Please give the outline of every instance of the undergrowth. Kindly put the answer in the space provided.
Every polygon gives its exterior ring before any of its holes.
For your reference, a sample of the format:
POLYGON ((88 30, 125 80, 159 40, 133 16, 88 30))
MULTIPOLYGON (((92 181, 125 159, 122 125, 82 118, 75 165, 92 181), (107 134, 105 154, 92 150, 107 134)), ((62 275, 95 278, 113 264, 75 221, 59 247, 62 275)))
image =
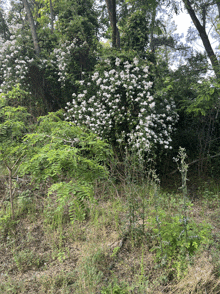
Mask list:
MULTIPOLYGON (((128 155, 124 164, 124 169, 120 171, 120 181, 115 181, 110 174, 106 180, 96 179, 93 185, 85 185, 62 181, 56 185, 49 186, 48 192, 39 197, 40 191, 45 189, 44 184, 39 183, 37 189, 32 189, 31 183, 27 183, 24 190, 22 185, 16 182, 16 189, 21 191, 14 194, 14 218, 12 219, 11 206, 6 194, 0 212, 0 222, 1 242, 0 289, 1 293, 100 293, 104 294, 113 293, 161 293, 165 290, 171 293, 182 279, 186 278, 189 270, 207 250, 212 257, 213 273, 218 280, 220 276, 220 268, 218 258, 220 250, 215 241, 220 237, 213 232, 212 218, 207 218, 201 214, 201 206, 206 210, 218 207, 213 203, 218 203, 219 196, 216 192, 214 198, 206 189, 200 203, 195 204, 188 198, 186 186, 187 169, 184 169, 184 151, 179 152, 179 158, 181 162, 182 182, 181 192, 175 193, 168 193, 161 190, 153 167, 147 170, 143 162, 137 160, 134 155, 128 155), (18 276, 24 277, 19 281, 18 276)), ((212 216, 215 222, 219 220, 218 213, 213 212, 212 216)), ((186 293, 182 288, 178 288, 175 293, 186 293)))

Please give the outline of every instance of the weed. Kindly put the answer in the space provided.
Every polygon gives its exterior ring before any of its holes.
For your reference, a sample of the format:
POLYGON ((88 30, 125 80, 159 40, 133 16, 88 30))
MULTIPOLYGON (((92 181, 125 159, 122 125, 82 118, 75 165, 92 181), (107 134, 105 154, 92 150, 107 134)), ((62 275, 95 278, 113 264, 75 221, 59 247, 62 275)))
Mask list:
POLYGON ((143 245, 142 246, 142 254, 140 264, 140 271, 139 280, 139 284, 142 284, 144 279, 144 272, 145 274, 144 267, 144 263, 143 262, 144 258, 144 254, 143 245))
POLYGON ((104 271, 106 271, 107 266, 109 262, 106 255, 104 253, 100 248, 99 250, 89 256, 83 258, 81 264, 81 265, 78 269, 78 278, 77 282, 75 286, 77 290, 77 293, 96 293, 99 288, 104 276, 104 271))
POLYGON ((39 281, 41 286, 40 289, 42 292, 39 293, 56 293, 59 288, 62 292, 60 293, 74 293, 73 290, 74 284, 76 281, 76 274, 75 270, 70 271, 72 272, 65 272, 61 271, 60 273, 48 278, 49 277, 42 277, 39 281))
POLYGON ((212 248, 211 252, 212 262, 214 266, 213 274, 214 273, 217 279, 218 278, 220 277, 220 262, 219 258, 220 252, 220 234, 218 234, 214 236, 215 241, 215 245, 214 248, 212 248))
POLYGON ((121 247, 117 246, 113 249, 113 252, 111 256, 111 258, 116 258, 116 256, 117 256, 119 251, 121 247))
POLYGON ((59 249, 59 251, 57 255, 57 257, 60 263, 61 263, 66 259, 65 252, 63 250, 59 249))
POLYGON ((155 202, 156 220, 157 230, 156 232, 159 239, 160 245, 160 250, 163 255, 163 245, 162 241, 161 228, 161 223, 159 219, 158 208, 158 201, 159 203, 158 196, 157 186, 155 182, 155 190, 154 194, 155 202))
POLYGON ((24 282, 20 280, 21 281, 15 281, 9 278, 10 279, 6 282, 1 282, 0 287, 0 293, 25 293, 25 286, 24 282))
POLYGON ((124 283, 118 284, 117 282, 114 282, 110 283, 107 287, 103 287, 101 291, 101 294, 127 294, 130 292, 127 289, 127 285, 124 283))
MULTIPOLYGON (((156 227, 156 220, 155 223, 155 227, 153 230, 156 236, 160 233, 161 238, 159 239, 163 247, 155 247, 150 250, 155 252, 155 249, 157 253, 157 257, 162 261, 164 260, 166 265, 168 260, 177 259, 181 257, 187 256, 187 254, 192 255, 196 252, 200 245, 208 242, 210 236, 211 226, 207 224, 201 223, 203 224, 196 224, 195 222, 191 222, 187 224, 187 233, 188 231, 187 240, 184 233, 186 227, 184 223, 184 216, 182 219, 177 216, 175 217, 170 217, 166 222, 165 218, 161 224, 160 223, 160 228, 156 227)), ((165 213, 163 211, 163 216, 165 213)))
POLYGON ((182 187, 180 188, 182 191, 184 203, 183 210, 183 222, 186 240, 187 243, 188 239, 188 230, 187 226, 188 222, 187 209, 188 208, 187 203, 188 200, 187 195, 187 183, 186 185, 187 178, 188 164, 186 164, 185 160, 187 156, 184 148, 180 147, 179 149, 179 153, 176 159, 174 160, 177 162, 178 168, 181 174, 182 183, 182 187), (180 161, 180 164, 178 164, 178 161, 180 161))
POLYGON ((19 213, 19 215, 35 212, 35 206, 33 202, 33 200, 31 196, 31 191, 29 189, 21 192, 17 198, 17 205, 19 213))
POLYGON ((8 206, 7 205, 6 210, 2 210, 0 213, 0 237, 4 239, 5 238, 9 235, 15 230, 16 226, 19 222, 19 220, 15 220, 11 218, 10 207, 8 206))
POLYGON ((171 261, 177 272, 177 277, 179 277, 186 267, 186 257, 191 256, 195 253, 201 244, 207 243, 210 236, 211 226, 207 224, 197 224, 194 222, 189 222, 188 215, 188 207, 191 205, 187 197, 187 192, 186 179, 188 166, 185 162, 186 155, 184 149, 180 148, 179 154, 176 160, 176 162, 180 161, 178 168, 181 173, 182 179, 182 186, 181 188, 183 196, 183 213, 175 216, 169 215, 166 211, 161 209, 158 204, 159 202, 159 198, 156 185, 155 186, 155 203, 156 219, 151 219, 151 223, 154 224, 153 231, 159 242, 159 247, 154 247, 149 251, 156 251, 157 262, 160 262, 162 266, 169 266, 171 261))
POLYGON ((150 167, 152 162, 149 160, 150 154, 148 154, 146 159, 142 154, 135 154, 126 150, 126 156, 124 162, 125 174, 124 183, 124 192, 126 196, 127 204, 127 217, 129 224, 128 229, 127 229, 133 243, 133 246, 139 244, 143 243, 145 235, 145 225, 147 220, 147 216, 149 205, 149 200, 147 196, 150 194, 152 183, 152 170, 149 166, 147 170, 144 162, 148 162, 150 167), (138 225, 138 221, 140 221, 142 225, 138 225))
POLYGON ((46 261, 42 256, 40 256, 34 252, 29 250, 30 249, 26 249, 19 252, 14 252, 13 255, 14 260, 19 271, 24 272, 28 271, 30 269, 37 269, 41 267, 46 261))

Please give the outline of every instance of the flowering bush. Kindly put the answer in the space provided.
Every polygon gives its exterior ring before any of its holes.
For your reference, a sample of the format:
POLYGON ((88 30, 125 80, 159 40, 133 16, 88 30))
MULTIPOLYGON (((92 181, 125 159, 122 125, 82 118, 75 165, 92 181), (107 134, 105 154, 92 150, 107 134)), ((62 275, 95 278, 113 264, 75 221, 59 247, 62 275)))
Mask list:
POLYGON ((71 42, 67 41, 60 45, 51 52, 50 56, 44 57, 42 53, 38 58, 35 56, 33 47, 29 35, 23 35, 21 26, 17 25, 17 30, 11 32, 10 40, 6 40, 0 39, 1 43, 0 47, 1 51, 0 56, 1 69, 0 76, 3 81, 1 85, 2 90, 11 90, 13 86, 19 83, 27 90, 29 89, 29 81, 28 76, 30 71, 30 67, 34 65, 43 70, 49 75, 49 70, 50 70, 57 75, 57 81, 61 83, 61 87, 64 87, 67 79, 71 80, 73 74, 70 69, 77 67, 77 62, 73 65, 73 60, 79 60, 79 55, 88 50, 88 44, 75 39, 71 42))
MULTIPOLYGON (((8 23, 9 33, 8 39, 0 36, 0 92, 6 93, 11 90, 19 84, 22 89, 30 93, 34 99, 32 104, 39 108, 43 105, 45 110, 53 110, 64 106, 72 92, 76 89, 75 85, 75 81, 81 78, 81 71, 93 68, 95 57, 93 52, 95 47, 90 44, 86 41, 77 37, 69 41, 64 39, 58 29, 52 35, 44 28, 38 28, 39 45, 41 50, 40 56, 36 56, 31 35, 30 28, 28 22, 22 22, 17 19, 15 23, 6 19, 8 23)), ((44 113, 44 110, 39 113, 44 113)))
POLYGON ((172 148, 170 144, 173 126, 177 119, 177 115, 175 111, 175 105, 174 101, 160 98, 156 99, 151 95, 153 83, 149 79, 149 68, 147 61, 134 58, 130 63, 128 60, 124 61, 118 58, 114 58, 114 60, 106 59, 98 65, 98 71, 95 71, 89 82, 83 80, 79 81, 82 92, 77 95, 73 92, 73 98, 72 103, 68 102, 66 108, 66 120, 72 121, 77 125, 85 125, 102 138, 107 139, 113 144, 119 143, 123 146, 130 146, 133 150, 148 151, 152 145, 159 143, 166 148, 172 148))
POLYGON ((61 87, 64 87, 67 80, 68 80, 72 82, 76 79, 73 76, 77 74, 75 72, 81 73, 78 67, 78 61, 87 55, 89 50, 89 46, 87 42, 85 41, 83 42, 76 38, 74 38, 72 42, 66 41, 59 46, 59 47, 54 49, 51 55, 51 62, 57 69, 57 73, 59 77, 58 81, 61 83, 61 87))
POLYGON ((0 57, 0 62, 1 66, 0 77, 2 81, 0 91, 7 91, 12 89, 15 85, 19 83, 24 85, 25 90, 28 90, 28 86, 27 75, 30 66, 34 60, 33 58, 34 54, 33 49, 28 46, 30 42, 30 37, 27 33, 25 36, 22 32, 22 24, 17 24, 10 27, 10 40, 5 40, 1 39, 0 52, 1 50, 0 57))

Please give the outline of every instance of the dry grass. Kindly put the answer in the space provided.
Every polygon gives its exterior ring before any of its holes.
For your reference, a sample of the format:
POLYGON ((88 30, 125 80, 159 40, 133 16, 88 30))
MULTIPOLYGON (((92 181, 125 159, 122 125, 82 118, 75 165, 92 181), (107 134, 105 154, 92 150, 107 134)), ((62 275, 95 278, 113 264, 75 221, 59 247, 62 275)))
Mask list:
MULTIPOLYGON (((155 261, 155 255, 150 250, 154 245, 150 237, 151 233, 150 225, 146 227, 146 237, 137 241, 127 235, 128 225, 125 195, 113 192, 108 196, 105 191, 101 189, 102 199, 99 191, 96 196, 99 200, 96 205, 91 206, 91 213, 89 218, 82 222, 76 221, 72 224, 67 221, 54 227, 46 220, 41 197, 34 203, 35 209, 17 216, 18 223, 14 225, 9 222, 8 228, 0 235, 0 293, 74 293, 78 294, 119 293, 182 293, 186 294, 193 293, 220 293, 220 278, 218 258, 212 252, 220 253, 220 248, 216 245, 219 241, 218 233, 220 228, 220 218, 218 206, 207 203, 205 208, 202 201, 195 203, 190 215, 199 223, 205 220, 213 225, 214 242, 208 247, 201 249, 193 259, 191 264, 179 278, 176 274, 176 270, 171 266, 161 267, 155 261), (115 292, 101 289, 109 289, 112 282, 115 286, 115 292)), ((179 208, 175 205, 171 206, 166 198, 167 210, 175 212, 179 208)), ((149 207, 149 214, 153 208, 149 207)), ((141 225, 141 220, 137 224, 141 225)))

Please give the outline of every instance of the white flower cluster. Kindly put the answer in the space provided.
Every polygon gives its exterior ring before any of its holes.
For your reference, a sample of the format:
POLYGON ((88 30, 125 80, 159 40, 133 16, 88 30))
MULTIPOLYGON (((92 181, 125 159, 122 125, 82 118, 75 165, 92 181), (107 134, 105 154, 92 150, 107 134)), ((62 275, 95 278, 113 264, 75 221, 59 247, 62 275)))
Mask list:
POLYGON ((124 142, 134 149, 146 151, 154 144, 158 143, 164 146, 164 148, 172 148, 170 144, 173 126, 177 119, 174 102, 165 100, 163 102, 155 100, 150 93, 153 83, 149 80, 148 67, 145 61, 141 61, 136 58, 130 63, 127 61, 123 62, 116 57, 114 69, 109 67, 110 61, 106 60, 104 66, 104 70, 93 74, 89 83, 82 81, 84 89, 78 96, 74 92, 72 103, 67 103, 66 110, 66 119, 78 125, 85 125, 102 138, 112 141, 116 140, 120 143, 124 142))
POLYGON ((52 66, 53 73, 58 73, 58 81, 61 82, 61 86, 64 87, 65 86, 65 82, 68 78, 69 70, 72 64, 70 64, 75 52, 80 52, 88 47, 88 44, 85 42, 81 42, 77 39, 75 39, 71 42, 66 41, 66 42, 61 44, 59 48, 55 48, 51 53, 49 58, 40 57, 36 57, 32 43, 28 34, 24 35, 24 32, 22 35, 22 25, 18 24, 10 27, 11 37, 10 35, 10 40, 0 40, 0 79, 3 81, 0 86, 0 91, 6 92, 10 90, 19 83, 25 90, 29 91, 28 76, 29 76, 30 68, 33 63, 40 69, 51 68, 52 66))
POLYGON ((30 66, 34 60, 33 58, 29 58, 26 51, 25 57, 22 53, 24 49, 22 45, 25 40, 23 39, 29 39, 28 35, 24 37, 19 32, 20 26, 16 25, 18 26, 10 29, 15 33, 10 36, 10 40, 1 40, 0 45, 1 43, 0 50, 0 57, 1 71, 0 73, 2 82, 1 86, 1 90, 10 90, 14 86, 19 83, 24 85, 29 86, 26 79, 30 66))
POLYGON ((53 51, 52 56, 54 56, 56 61, 55 62, 58 67, 58 74, 59 78, 58 81, 61 82, 61 86, 64 87, 65 85, 66 80, 67 80, 69 64, 73 55, 75 51, 81 51, 88 46, 87 42, 86 41, 81 44, 76 44, 80 41, 79 40, 75 38, 72 42, 67 41, 61 44, 62 45, 58 48, 55 48, 53 51))

